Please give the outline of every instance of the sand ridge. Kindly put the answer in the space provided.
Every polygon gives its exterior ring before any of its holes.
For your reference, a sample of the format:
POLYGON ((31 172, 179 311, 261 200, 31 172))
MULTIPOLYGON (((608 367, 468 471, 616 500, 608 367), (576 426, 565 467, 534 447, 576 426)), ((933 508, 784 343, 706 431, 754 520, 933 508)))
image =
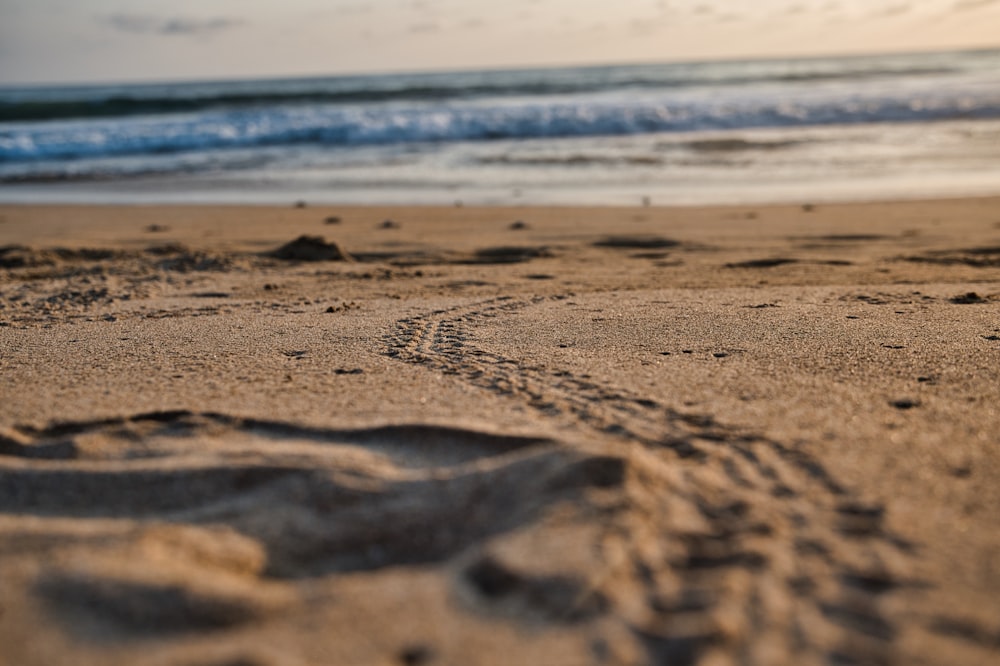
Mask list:
POLYGON ((798 664, 989 663, 1000 645, 1000 541, 996 515, 1000 308, 1000 203, 991 199, 885 204, 688 209, 367 209, 7 207, 0 211, 0 400, 0 656, 17 664, 470 664, 798 664))

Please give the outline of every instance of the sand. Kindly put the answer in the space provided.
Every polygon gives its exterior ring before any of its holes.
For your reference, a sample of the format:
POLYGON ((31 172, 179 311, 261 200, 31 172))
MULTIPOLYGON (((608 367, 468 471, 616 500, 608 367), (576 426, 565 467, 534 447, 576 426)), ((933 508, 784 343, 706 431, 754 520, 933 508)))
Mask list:
POLYGON ((1000 198, 808 206, 668 208, 31 207, 0 207, 0 663, 15 664, 234 666, 485 664, 1000 664, 1000 198))

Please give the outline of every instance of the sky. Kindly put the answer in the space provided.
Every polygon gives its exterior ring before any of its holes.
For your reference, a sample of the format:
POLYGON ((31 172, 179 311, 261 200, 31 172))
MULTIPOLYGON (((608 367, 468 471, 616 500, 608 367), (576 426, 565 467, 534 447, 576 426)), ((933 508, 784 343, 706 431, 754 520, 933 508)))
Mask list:
POLYGON ((1000 47, 1000 0, 141 0, 0 0, 0 85, 208 79, 644 62, 1000 47))

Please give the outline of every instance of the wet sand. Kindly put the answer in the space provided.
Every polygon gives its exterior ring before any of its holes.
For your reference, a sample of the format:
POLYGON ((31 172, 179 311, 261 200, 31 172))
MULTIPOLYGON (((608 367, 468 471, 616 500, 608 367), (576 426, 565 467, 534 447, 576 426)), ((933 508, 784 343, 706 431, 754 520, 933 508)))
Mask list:
POLYGON ((0 207, 0 662, 14 664, 164 664, 190 666, 354 664, 984 664, 997 662, 1000 642, 1000 198, 864 204, 696 208, 0 207))

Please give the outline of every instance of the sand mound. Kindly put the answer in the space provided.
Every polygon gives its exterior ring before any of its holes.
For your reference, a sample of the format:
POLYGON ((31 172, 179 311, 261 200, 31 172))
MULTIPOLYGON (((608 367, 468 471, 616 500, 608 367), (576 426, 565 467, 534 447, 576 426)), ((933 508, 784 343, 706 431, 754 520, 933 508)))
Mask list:
POLYGON ((353 261, 352 257, 348 254, 335 242, 329 242, 320 236, 302 235, 270 253, 270 256, 281 259, 293 261, 353 261))
MULTIPOLYGON (((882 506, 856 503, 816 460, 766 439, 727 434, 714 420, 689 418, 627 393, 612 394, 564 372, 557 377, 528 380, 554 388, 550 399, 579 407, 602 404, 605 416, 592 426, 626 440, 641 441, 644 419, 678 433, 648 447, 622 446, 601 450, 548 439, 502 435, 424 424, 333 431, 211 413, 163 412, 7 432, 1 471, 9 513, 36 517, 35 526, 7 529, 7 540, 48 539, 58 544, 45 558, 30 549, 35 584, 8 588, 4 606, 42 604, 70 634, 174 640, 221 630, 238 644, 257 643, 236 630, 251 626, 259 640, 318 644, 305 616, 350 612, 336 593, 341 575, 370 573, 353 584, 367 607, 418 615, 477 635, 478 625, 498 616, 525 627, 584 625, 569 636, 547 631, 525 646, 504 645, 504 659, 569 653, 572 663, 625 660, 642 654, 683 663, 736 643, 790 660, 795 653, 819 658, 843 643, 859 661, 883 658, 896 629, 878 608, 883 592, 908 584, 902 570, 905 553, 882 524, 882 506), (426 577, 448 595, 431 614, 421 593, 398 599, 398 578, 426 577), (82 525, 75 536, 57 534, 65 518, 82 525), (758 612, 768 613, 768 634, 753 633, 758 612), (767 599, 768 607, 754 611, 755 599, 767 599)), ((445 343, 399 360, 446 365, 459 362, 459 353, 445 343)), ((345 636, 339 642, 349 664, 376 659, 371 642, 345 636)), ((424 637, 421 646, 448 661, 463 659, 463 643, 424 637)), ((516 366, 494 361, 497 372, 519 374, 516 366)), ((498 378, 469 377, 483 384, 504 385, 498 378)), ((14 553, 1 566, 26 566, 14 553)))

